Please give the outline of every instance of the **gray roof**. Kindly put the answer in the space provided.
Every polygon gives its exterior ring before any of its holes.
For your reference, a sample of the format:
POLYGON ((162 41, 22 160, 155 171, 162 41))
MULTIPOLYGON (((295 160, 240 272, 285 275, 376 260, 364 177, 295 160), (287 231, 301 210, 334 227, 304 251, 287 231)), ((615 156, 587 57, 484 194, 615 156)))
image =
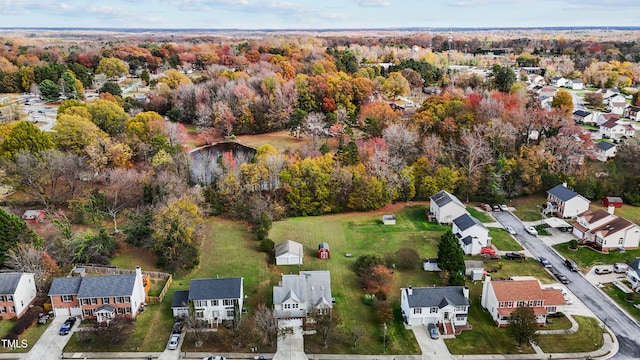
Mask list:
POLYGON ((86 277, 77 277, 55 278, 49 291, 49 295, 76 295, 80 298, 93 298, 102 297, 125 296, 132 296, 136 278, 136 274, 128 274, 126 275, 90 276, 86 277))
POLYGON ((635 270, 640 270, 640 258, 637 258, 632 261, 628 262, 629 267, 630 267, 635 270))
POLYGON ((586 117, 592 114, 590 111, 582 110, 575 110, 572 114, 580 117, 586 117))
POLYGON ((10 273, 0 273, 0 295, 11 295, 15 294, 18 285, 21 278, 25 273, 20 273, 12 272, 10 273))
POLYGON ((602 142, 598 142, 596 146, 600 149, 604 151, 606 151, 610 149, 615 147, 615 145, 606 141, 600 141, 602 142))
POLYGON ((185 307, 187 303, 188 305, 189 295, 189 291, 187 290, 178 290, 174 292, 172 299, 172 308, 177 307, 185 307))
POLYGON ((579 196, 579 194, 561 184, 556 186, 549 190, 548 189, 548 193, 556 197, 562 201, 565 202, 574 198, 575 197, 579 196))
POLYGON ((473 239, 471 236, 467 236, 461 240, 465 245, 470 245, 472 243, 473 239))
MULTIPOLYGON (((321 270, 317 271, 301 271, 298 275, 292 274, 286 275, 282 275, 282 280, 280 285, 273 288, 273 304, 280 304, 289 299, 293 299, 299 302, 306 302, 309 308, 322 304, 330 308, 333 308, 332 301, 330 272, 326 270, 321 270)), ((301 313, 306 311, 301 309, 301 313)))
POLYGON ((462 306, 469 305, 469 301, 464 295, 464 286, 447 286, 444 287, 413 288, 412 295, 409 295, 408 288, 403 288, 402 291, 406 292, 408 301, 409 307, 413 308, 418 307, 437 307, 441 308, 449 304, 456 306, 462 306))
POLYGON ((464 214, 454 219, 453 222, 461 231, 464 231, 476 225, 477 225, 483 228, 486 228, 479 220, 467 213, 464 214))
POLYGON ((95 312, 99 312, 104 311, 112 313, 115 311, 115 307, 111 306, 107 304, 104 304, 95 310, 95 312))
POLYGON ((434 201, 438 207, 441 207, 449 203, 453 202, 458 204, 464 208, 465 208, 464 204, 455 196, 451 194, 444 190, 440 190, 440 191, 433 195, 430 199, 434 201))
POLYGON ((287 240, 287 241, 280 243, 275 246, 275 256, 277 257, 289 253, 302 257, 303 257, 303 249, 302 244, 291 240, 287 240))
POLYGON ((439 258, 426 258, 422 261, 425 263, 437 263, 435 264, 439 263, 439 258))
POLYGON ((199 300, 222 299, 237 299, 241 297, 243 282, 243 278, 232 278, 214 279, 193 279, 190 281, 189 300, 199 300))

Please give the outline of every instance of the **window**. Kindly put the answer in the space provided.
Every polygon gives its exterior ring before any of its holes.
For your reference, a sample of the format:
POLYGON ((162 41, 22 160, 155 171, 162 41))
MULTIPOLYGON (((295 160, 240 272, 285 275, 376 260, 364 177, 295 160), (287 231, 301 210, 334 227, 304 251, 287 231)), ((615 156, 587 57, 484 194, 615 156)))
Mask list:
POLYGON ((523 307, 525 305, 525 301, 521 301, 523 300, 519 301, 518 302, 517 308, 518 307, 523 307))
POLYGON ((431 307, 430 309, 430 313, 438 313, 438 308, 436 307, 431 307))
POLYGON ((292 308, 297 309, 299 308, 299 304, 298 303, 294 303, 293 305, 292 303, 292 308))
POLYGON ((9 311, 11 313, 16 313, 16 311, 15 306, 10 306, 9 311))
POLYGON ((5 302, 7 301, 5 296, 1 295, 0 296, 0 302, 5 302))
POLYGON ((542 300, 537 300, 536 302, 536 306, 538 307, 542 306, 542 300))
POLYGON ((117 304, 122 302, 121 300, 123 299, 120 297, 114 297, 114 303, 116 303, 117 304))
POLYGON ((231 317, 231 319, 234 315, 234 311, 232 310, 227 310, 227 317, 231 317))
POLYGON ((117 308, 116 309, 116 313, 118 314, 122 314, 124 313, 124 309, 119 307, 117 308))
POLYGON ((62 295, 61 298, 62 302, 72 302, 73 300, 73 296, 71 295, 62 295))
POLYGON ((556 311, 556 307, 554 306, 549 306, 551 307, 547 307, 547 311, 550 313, 555 313, 556 311))
POLYGON ((422 308, 414 308, 413 311, 414 314, 421 314, 422 312, 422 308))
POLYGON ((291 308, 291 304, 282 304, 284 305, 284 309, 290 309, 291 308))
POLYGON ((196 310, 196 318, 201 319, 205 318, 204 317, 204 310, 196 310))
POLYGON ((328 309, 323 307, 319 307, 318 309, 317 307, 317 314, 319 315, 323 315, 328 314, 328 309))
POLYGON ((618 245, 623 245, 624 241, 624 238, 620 238, 618 242, 618 245))
POLYGON ((502 301, 500 303, 499 301, 499 306, 497 307, 501 308, 504 308, 505 307, 505 303, 506 302, 502 301))
POLYGON ((5 313, 7 312, 6 307, 2 306, 0 308, 0 313, 5 313))
POLYGON ((80 304, 83 305, 89 305, 89 299, 80 299, 80 304))
POLYGON ((218 306, 219 304, 218 300, 212 300, 212 306, 218 306))
POLYGON ((84 309, 83 312, 83 316, 93 316, 93 310, 91 309, 84 309))
POLYGON ((224 299, 223 301, 223 305, 226 306, 233 306, 234 304, 234 300, 232 299, 224 299))
POLYGON ((459 312, 463 312, 467 310, 467 307, 465 306, 456 306, 455 309, 455 311, 459 312))
POLYGON ((128 307, 126 308, 125 309, 125 313, 127 314, 131 314, 131 309, 132 308, 128 307))
POLYGON ((130 302, 130 297, 124 297, 123 300, 124 298, 123 302, 126 303, 130 303, 131 301, 130 302))
POLYGON ((194 302, 194 306, 197 307, 206 307, 207 305, 207 301, 205 300, 195 300, 194 302))
POLYGON ((535 302, 534 300, 529 300, 528 305, 529 307, 533 307, 535 302))
POLYGON ((92 298, 91 297, 90 302, 92 305, 97 305, 97 302, 98 304, 97 298, 92 298))
POLYGON ((13 295, 8 295, 7 297, 7 301, 10 302, 14 301, 13 295))
POLYGON ((102 299, 102 304, 109 304, 109 298, 107 297, 103 298, 102 299))
POLYGON ((507 303, 507 307, 509 308, 513 307, 513 301, 508 301, 507 303))

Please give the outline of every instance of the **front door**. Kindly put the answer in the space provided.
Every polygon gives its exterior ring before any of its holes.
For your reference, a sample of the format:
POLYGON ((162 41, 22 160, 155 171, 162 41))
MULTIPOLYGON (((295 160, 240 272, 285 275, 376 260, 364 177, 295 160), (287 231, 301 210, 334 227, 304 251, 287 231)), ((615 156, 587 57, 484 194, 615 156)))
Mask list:
POLYGON ((449 312, 445 312, 444 315, 444 320, 449 320, 449 312))

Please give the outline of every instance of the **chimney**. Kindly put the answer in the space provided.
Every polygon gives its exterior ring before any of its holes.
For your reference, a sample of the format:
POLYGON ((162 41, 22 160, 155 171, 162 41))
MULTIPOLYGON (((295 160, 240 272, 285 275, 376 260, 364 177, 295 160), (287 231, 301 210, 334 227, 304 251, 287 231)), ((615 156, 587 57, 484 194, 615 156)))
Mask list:
POLYGON ((469 299, 469 288, 465 286, 464 286, 462 290, 463 290, 463 294, 465 298, 465 299, 469 299))
POLYGON ((142 275, 141 268, 142 267, 138 266, 136 268, 136 277, 140 277, 138 278, 142 279, 142 275))
POLYGON ((411 285, 409 285, 407 289, 408 295, 411 296, 412 296, 413 290, 411 285))
POLYGON ((614 213, 615 207, 611 205, 610 204, 607 208, 607 212, 611 214, 612 216, 614 213))
POLYGON ((563 181, 562 186, 566 188, 567 186, 567 182, 564 182, 563 181))

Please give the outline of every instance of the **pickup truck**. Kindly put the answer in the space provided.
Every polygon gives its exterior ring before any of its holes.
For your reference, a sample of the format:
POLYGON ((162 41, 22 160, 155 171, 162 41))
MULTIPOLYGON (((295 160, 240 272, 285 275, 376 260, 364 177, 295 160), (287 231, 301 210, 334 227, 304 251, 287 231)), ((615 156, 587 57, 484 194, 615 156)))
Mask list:
POLYGON ((505 258, 509 260, 523 260, 527 257, 522 253, 520 253, 510 252, 505 254, 505 258))

